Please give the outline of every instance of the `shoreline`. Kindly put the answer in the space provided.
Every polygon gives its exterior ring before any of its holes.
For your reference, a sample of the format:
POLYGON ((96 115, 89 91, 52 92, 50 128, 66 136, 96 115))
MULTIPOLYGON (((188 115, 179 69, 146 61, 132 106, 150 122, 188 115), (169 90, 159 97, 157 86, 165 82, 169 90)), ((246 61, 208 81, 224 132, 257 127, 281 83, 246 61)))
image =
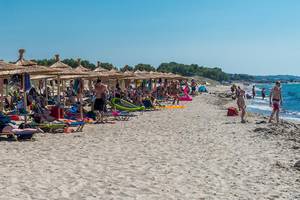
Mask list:
MULTIPOLYGON (((246 99, 247 109, 246 111, 253 114, 257 114, 262 116, 263 117, 269 117, 272 111, 272 108, 268 106, 270 105, 268 104, 264 104, 267 102, 260 102, 263 101, 268 101, 269 97, 270 96, 266 96, 265 100, 262 100, 260 95, 257 95, 255 99, 246 99)), ((295 123, 300 123, 300 116, 292 116, 296 114, 292 114, 294 113, 298 113, 295 115, 299 115, 300 111, 296 110, 286 110, 282 108, 280 112, 280 119, 288 121, 295 123)), ((240 85, 245 89, 246 93, 251 94, 251 85, 248 85, 243 82, 239 82, 241 83, 235 83, 236 85, 240 85)), ((262 83, 252 83, 255 85, 260 84, 264 84, 262 83)), ((229 85, 224 87, 228 87, 228 91, 230 91, 229 85)), ((258 92, 257 94, 259 93, 257 87, 256 88, 256 92, 258 92)), ((300 82, 298 83, 295 84, 299 84, 300 82)))

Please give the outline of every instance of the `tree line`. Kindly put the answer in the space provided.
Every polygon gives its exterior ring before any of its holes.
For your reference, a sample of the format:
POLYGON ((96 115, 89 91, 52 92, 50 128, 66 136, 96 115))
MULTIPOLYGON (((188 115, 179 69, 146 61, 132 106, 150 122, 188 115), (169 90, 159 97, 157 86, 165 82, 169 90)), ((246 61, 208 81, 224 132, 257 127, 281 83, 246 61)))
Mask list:
MULTIPOLYGON (((121 72, 128 71, 134 71, 138 70, 143 71, 155 71, 179 74, 185 76, 200 76, 208 78, 219 81, 242 80, 253 80, 254 77, 248 75, 242 74, 228 74, 222 71, 222 69, 217 67, 212 68, 208 67, 200 66, 196 64, 182 64, 174 62, 167 63, 162 63, 156 68, 149 64, 145 64, 141 63, 133 66, 126 65, 118 70, 123 71, 121 72)), ((40 65, 49 66, 55 63, 55 59, 44 59, 40 60, 34 60, 40 65)), ((74 68, 78 66, 78 60, 71 58, 62 60, 62 62, 74 68)), ((87 60, 82 60, 81 65, 92 70, 94 70, 97 66, 87 60)), ((113 69, 117 69, 117 67, 110 63, 100 63, 100 67, 109 70, 113 69)))

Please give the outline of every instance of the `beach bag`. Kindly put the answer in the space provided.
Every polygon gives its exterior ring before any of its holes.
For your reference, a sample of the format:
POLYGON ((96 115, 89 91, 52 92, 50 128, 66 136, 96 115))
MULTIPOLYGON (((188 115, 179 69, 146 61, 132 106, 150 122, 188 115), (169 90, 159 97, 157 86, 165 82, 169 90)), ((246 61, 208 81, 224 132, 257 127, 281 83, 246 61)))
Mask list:
POLYGON ((238 110, 234 107, 229 107, 227 112, 227 116, 238 116, 238 110))
POLYGON ((33 136, 33 133, 21 133, 23 134, 16 133, 18 134, 15 134, 18 140, 31 140, 33 136))

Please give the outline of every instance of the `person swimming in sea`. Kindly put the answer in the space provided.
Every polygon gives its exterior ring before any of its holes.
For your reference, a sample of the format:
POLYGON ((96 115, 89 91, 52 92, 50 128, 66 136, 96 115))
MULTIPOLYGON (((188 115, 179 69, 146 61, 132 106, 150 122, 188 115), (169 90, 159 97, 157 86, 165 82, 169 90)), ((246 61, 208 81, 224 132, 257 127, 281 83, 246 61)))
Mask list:
POLYGON ((269 119, 269 123, 271 123, 273 119, 274 115, 276 115, 276 121, 278 125, 279 121, 280 106, 282 106, 282 102, 283 102, 281 90, 281 85, 280 81, 276 81, 275 86, 272 88, 269 99, 270 103, 270 106, 273 107, 273 110, 271 115, 269 119))

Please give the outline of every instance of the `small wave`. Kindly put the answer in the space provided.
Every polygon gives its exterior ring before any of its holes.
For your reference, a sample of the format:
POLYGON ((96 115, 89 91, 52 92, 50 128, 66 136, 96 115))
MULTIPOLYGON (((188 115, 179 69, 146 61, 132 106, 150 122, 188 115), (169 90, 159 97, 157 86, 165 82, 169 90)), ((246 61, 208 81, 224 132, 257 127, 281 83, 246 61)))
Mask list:
POLYGON ((300 112, 294 111, 290 111, 284 110, 284 113, 288 115, 294 116, 300 118, 300 112))
POLYGON ((266 105, 265 105, 251 104, 253 105, 248 105, 248 108, 257 109, 257 110, 266 111, 272 111, 272 108, 270 106, 266 105))
POLYGON ((266 97, 263 101, 261 97, 257 97, 251 101, 254 103, 264 104, 268 104, 268 100, 266 97))
POLYGON ((300 121, 300 118, 287 116, 283 116, 282 118, 286 120, 300 121))

